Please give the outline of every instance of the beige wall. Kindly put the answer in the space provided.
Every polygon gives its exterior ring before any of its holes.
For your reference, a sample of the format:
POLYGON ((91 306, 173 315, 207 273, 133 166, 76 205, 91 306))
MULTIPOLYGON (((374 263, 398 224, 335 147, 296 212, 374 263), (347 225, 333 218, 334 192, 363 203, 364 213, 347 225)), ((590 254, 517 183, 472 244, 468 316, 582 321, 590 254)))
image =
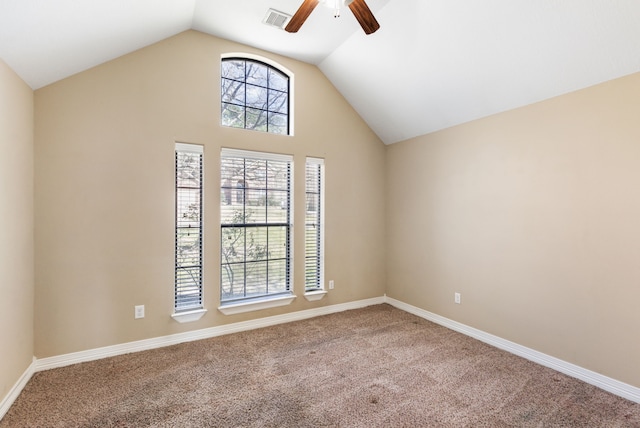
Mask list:
POLYGON ((33 268, 34 264, 33 201, 33 91, 0 59, 0 224, 2 228, 0 243, 0 332, 0 403, 32 362, 34 346, 33 329, 33 309, 34 289, 33 268))
POLYGON ((385 288, 384 237, 384 146, 316 67, 195 32, 190 31, 35 91, 36 123, 36 356, 40 358, 322 306, 381 296, 385 288), (219 153, 222 146, 292 154, 295 158, 295 290, 298 297, 291 306, 225 317, 216 309, 219 304, 219 153), (209 311, 198 323, 180 324, 170 318, 173 309, 174 249, 174 145, 176 141, 205 145, 205 306, 209 311), (257 53, 280 63, 295 74, 295 136, 289 137, 220 127, 220 55, 229 52, 257 53), (336 287, 322 301, 309 303, 302 296, 303 282, 304 156, 325 157, 326 166, 326 278, 335 280, 336 287), (133 320, 134 305, 145 304, 146 318, 133 320))
POLYGON ((388 295, 405 302, 622 381, 640 388, 640 340, 640 305, 640 73, 560 97, 390 146, 387 158, 387 193, 388 295), (462 304, 454 305, 454 292, 461 292, 462 304))
MULTIPOLYGON (((41 358, 277 314, 380 296, 385 292, 392 297, 625 382, 640 387, 637 303, 640 299, 640 131, 639 118, 640 75, 630 76, 537 104, 385 147, 316 67, 190 31, 35 91, 36 243, 35 355, 41 358), (296 207, 302 207, 304 156, 325 157, 327 174, 326 235, 326 278, 336 280, 336 289, 320 302, 311 303, 302 298, 302 208, 295 210, 295 288, 299 296, 291 306, 227 317, 217 311, 219 267, 218 191, 219 151, 222 146, 294 154, 295 160, 296 207), (179 324, 172 320, 173 254, 173 152, 175 140, 204 145, 207 183, 205 210, 205 305, 209 311, 199 323, 179 324), (295 73, 295 137, 285 137, 219 127, 219 57, 224 52, 254 52, 279 62, 295 73), (146 305, 146 318, 133 320, 133 305, 146 305), (462 305, 453 304, 453 292, 462 293, 462 305)), ((7 82, 25 103, 31 91, 11 73, 0 69, 0 84, 7 82)), ((14 117, 14 101, 9 111, 3 103, 0 120, 14 117)), ((24 166, 17 169, 24 177, 32 171, 24 151, 24 166)), ((12 352, 11 358, 28 365, 25 357, 12 352)), ((9 370, 9 384, 23 369, 9 370)), ((27 305, 19 315, 29 323, 27 305)))

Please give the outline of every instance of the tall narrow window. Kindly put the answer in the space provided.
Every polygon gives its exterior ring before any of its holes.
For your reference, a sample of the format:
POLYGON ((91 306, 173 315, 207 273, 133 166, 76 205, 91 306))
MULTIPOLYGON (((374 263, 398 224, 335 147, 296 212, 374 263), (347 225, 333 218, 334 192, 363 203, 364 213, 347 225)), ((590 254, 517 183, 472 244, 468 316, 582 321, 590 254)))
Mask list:
POLYGON ((221 123, 225 126, 248 129, 286 135, 290 134, 289 112, 290 104, 289 89, 290 77, 279 69, 257 60, 242 58, 223 58, 221 65, 221 123))
POLYGON ((202 146, 178 143, 175 152, 175 266, 175 294, 174 307, 176 312, 202 308, 202 234, 203 150, 202 146))
POLYGON ((221 304, 282 295, 291 293, 291 257, 292 199, 291 185, 292 169, 292 157, 288 156, 228 149, 223 149, 221 155, 221 304))
POLYGON ((306 165, 306 205, 305 228, 305 291, 323 290, 323 234, 324 226, 323 221, 324 203, 323 196, 324 188, 323 184, 324 178, 324 163, 322 159, 312 158, 307 158, 306 165))

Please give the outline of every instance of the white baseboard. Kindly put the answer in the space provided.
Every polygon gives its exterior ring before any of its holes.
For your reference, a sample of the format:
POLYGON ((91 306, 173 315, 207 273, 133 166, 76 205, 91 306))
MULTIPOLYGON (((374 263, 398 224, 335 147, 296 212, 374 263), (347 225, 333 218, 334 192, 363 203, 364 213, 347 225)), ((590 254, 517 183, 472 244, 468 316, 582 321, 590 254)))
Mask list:
POLYGON ((640 403, 640 388, 635 387, 567 362, 435 314, 386 296, 317 308, 193 331, 99 348, 51 357, 34 360, 10 391, 0 402, 0 420, 4 416, 34 373, 40 371, 88 361, 156 348, 270 326, 385 303, 481 341, 573 377, 634 402, 640 403))
POLYGON ((225 325, 160 337, 99 348, 56 356, 36 360, 35 370, 40 371, 108 357, 157 348, 249 330, 306 319, 338 312, 384 303, 385 296, 374 298, 300 311, 225 325))
POLYGON ((604 390, 634 402, 640 403, 640 388, 627 384, 581 367, 493 335, 405 303, 385 296, 385 302, 395 307, 476 339, 503 350, 583 381, 604 390))
POLYGON ((27 383, 35 372, 35 362, 36 360, 34 356, 31 364, 29 366, 10 390, 6 396, 0 402, 0 421, 5 415, 11 406, 25 387, 27 383))

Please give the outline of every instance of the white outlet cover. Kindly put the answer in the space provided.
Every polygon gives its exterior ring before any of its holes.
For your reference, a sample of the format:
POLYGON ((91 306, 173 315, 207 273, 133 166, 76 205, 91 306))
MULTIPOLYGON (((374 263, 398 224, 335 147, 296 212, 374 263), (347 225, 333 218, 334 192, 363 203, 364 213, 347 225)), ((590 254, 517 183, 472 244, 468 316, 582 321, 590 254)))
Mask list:
POLYGON ((137 319, 144 318, 145 314, 145 309, 144 305, 136 305, 134 308, 134 318, 137 319))

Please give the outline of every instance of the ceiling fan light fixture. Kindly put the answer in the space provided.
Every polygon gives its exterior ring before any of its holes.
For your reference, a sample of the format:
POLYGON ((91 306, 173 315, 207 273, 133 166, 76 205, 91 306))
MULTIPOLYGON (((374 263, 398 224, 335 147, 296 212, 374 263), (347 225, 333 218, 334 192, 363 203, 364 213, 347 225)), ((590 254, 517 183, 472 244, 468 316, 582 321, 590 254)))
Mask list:
POLYGON ((343 5, 347 6, 351 11, 362 28, 365 34, 371 34, 378 30, 380 26, 375 17, 364 0, 303 0, 301 5, 286 26, 285 30, 290 33, 296 33, 304 23, 316 6, 321 3, 329 7, 334 8, 335 12, 334 16, 337 17, 340 15, 340 7, 343 5))
POLYGON ((340 15, 341 7, 347 3, 343 0, 321 0, 324 5, 325 6, 332 9, 334 12, 334 17, 336 18, 340 17, 340 15))

